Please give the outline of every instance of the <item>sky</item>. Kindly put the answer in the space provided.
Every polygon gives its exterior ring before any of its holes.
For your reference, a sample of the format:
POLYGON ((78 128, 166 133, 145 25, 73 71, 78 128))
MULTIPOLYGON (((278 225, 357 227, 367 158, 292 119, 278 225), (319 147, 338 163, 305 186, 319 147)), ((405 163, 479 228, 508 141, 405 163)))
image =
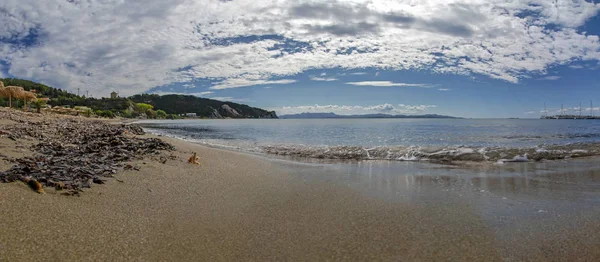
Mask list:
POLYGON ((279 115, 306 112, 332 112, 340 114, 386 113, 391 114, 438 114, 478 118, 508 117, 537 118, 544 110, 544 102, 549 115, 559 113, 561 106, 568 112, 578 114, 581 102, 583 114, 589 114, 591 101, 594 114, 600 115, 600 0, 351 0, 314 1, 292 0, 143 0, 2 0, 0 4, 0 77, 14 77, 28 79, 74 92, 88 93, 94 97, 107 97, 112 90, 126 96, 140 93, 185 94, 245 104, 276 111, 279 115))

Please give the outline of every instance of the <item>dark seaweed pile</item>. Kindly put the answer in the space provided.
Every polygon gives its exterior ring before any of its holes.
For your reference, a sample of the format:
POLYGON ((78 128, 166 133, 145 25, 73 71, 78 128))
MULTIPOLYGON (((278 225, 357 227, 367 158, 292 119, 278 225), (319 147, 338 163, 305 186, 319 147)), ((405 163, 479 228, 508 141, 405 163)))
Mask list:
POLYGON ((9 113, 11 119, 17 123, 5 127, 4 134, 17 141, 24 139, 35 139, 41 141, 32 147, 35 155, 12 160, 17 164, 8 170, 0 173, 0 182, 28 181, 33 180, 38 181, 42 186, 65 190, 66 194, 78 194, 82 188, 89 188, 94 183, 100 184, 104 183, 104 178, 110 177, 119 170, 127 167, 132 168, 124 162, 151 157, 157 157, 162 163, 168 159, 160 152, 174 150, 173 146, 159 139, 153 138, 142 138, 137 136, 145 133, 139 126, 110 124, 100 121, 76 118, 48 119, 41 121, 28 121, 26 117, 9 113))

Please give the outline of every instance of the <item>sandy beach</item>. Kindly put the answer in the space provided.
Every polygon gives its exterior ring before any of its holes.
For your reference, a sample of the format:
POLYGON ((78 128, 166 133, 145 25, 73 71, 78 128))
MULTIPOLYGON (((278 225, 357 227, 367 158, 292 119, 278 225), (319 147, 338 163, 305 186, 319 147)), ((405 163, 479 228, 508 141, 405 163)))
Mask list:
MULTIPOLYGON (((577 209, 562 212, 557 216, 538 210, 519 211, 520 203, 555 203, 551 195, 532 190, 522 193, 519 180, 491 176, 484 181, 480 178, 469 178, 470 183, 486 184, 487 194, 473 191, 472 187, 448 186, 459 179, 448 176, 435 176, 436 170, 448 170, 437 166, 426 170, 431 175, 411 176, 412 182, 401 174, 379 176, 362 184, 361 168, 356 174, 326 165, 314 165, 267 159, 263 157, 205 147, 175 139, 160 137, 176 147, 175 159, 162 163, 146 159, 133 162, 140 169, 121 171, 104 184, 87 189, 78 197, 64 196, 49 188, 46 194, 37 194, 21 182, 0 184, 0 219, 3 225, 0 230, 0 261, 96 261, 100 260, 177 261, 295 260, 301 261, 343 260, 422 261, 591 261, 600 259, 600 208, 597 204, 598 188, 590 188, 592 201, 577 209), (196 166, 185 162, 192 152, 197 152, 202 165, 196 166), (508 200, 495 209, 502 198, 480 201, 507 192, 508 200), (395 194, 377 193, 377 189, 395 194)), ((32 154, 28 147, 37 141, 21 142, 2 137, 0 143, 3 153, 12 157, 32 154)), ((600 171, 590 171, 587 182, 599 182, 600 171)), ((12 164, 2 160, 3 171, 12 164)), ((2 125, 10 124, 10 120, 3 120, 2 125)), ((567 193, 562 200, 570 200, 567 193)))

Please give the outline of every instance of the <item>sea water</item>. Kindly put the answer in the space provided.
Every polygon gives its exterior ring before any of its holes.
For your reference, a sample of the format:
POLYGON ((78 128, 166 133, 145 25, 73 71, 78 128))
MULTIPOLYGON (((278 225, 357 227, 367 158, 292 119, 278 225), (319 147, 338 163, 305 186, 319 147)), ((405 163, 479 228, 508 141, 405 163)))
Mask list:
POLYGON ((464 208, 485 225, 500 256, 509 261, 518 261, 534 252, 547 249, 547 241, 560 242, 557 236, 579 240, 578 244, 593 246, 597 239, 594 234, 566 234, 570 228, 578 229, 587 223, 597 224, 600 211, 600 166, 596 158, 579 158, 566 161, 532 161, 543 159, 562 159, 588 155, 600 155, 600 120, 574 120, 396 119, 275 119, 271 120, 207 120, 145 121, 141 123, 147 131, 212 146, 250 152, 303 157, 295 159, 268 157, 287 174, 286 178, 311 188, 325 185, 363 195, 370 201, 377 200, 387 203, 401 202, 405 205, 429 206, 436 210, 444 208, 464 208), (461 160, 488 161, 492 164, 454 165, 431 164, 430 160, 461 160), (495 164, 500 160, 521 163, 495 164), (356 159, 369 161, 340 161, 339 159, 356 159))
POLYGON ((206 145, 249 152, 322 159, 393 160, 422 160, 445 161, 461 160, 476 161, 522 161, 546 159, 560 159, 583 156, 600 155, 600 120, 552 120, 530 119, 239 119, 225 120, 148 120, 140 122, 145 129, 152 133, 181 138, 206 145))

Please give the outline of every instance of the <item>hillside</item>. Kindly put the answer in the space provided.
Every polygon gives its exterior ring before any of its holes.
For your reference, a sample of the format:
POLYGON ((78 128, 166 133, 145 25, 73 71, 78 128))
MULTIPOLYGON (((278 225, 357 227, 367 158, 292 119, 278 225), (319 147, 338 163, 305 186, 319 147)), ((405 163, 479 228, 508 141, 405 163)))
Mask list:
POLYGON ((26 91, 36 90, 36 93, 41 95, 41 97, 56 98, 62 97, 67 98, 77 98, 78 96, 67 91, 60 89, 47 86, 42 84, 27 80, 22 79, 10 78, 0 78, 0 79, 4 84, 6 86, 19 86, 23 87, 26 91))
POLYGON ((379 114, 375 114, 353 115, 338 115, 334 113, 302 113, 298 114, 283 115, 279 118, 286 119, 312 119, 347 118, 458 118, 456 117, 435 114, 410 115, 401 115, 379 114))
POLYGON ((160 96, 155 94, 141 94, 132 96, 128 98, 137 103, 145 103, 153 105, 155 108, 159 108, 163 110, 168 114, 195 113, 199 116, 211 118, 222 118, 226 117, 235 118, 278 118, 275 112, 265 110, 231 102, 224 102, 205 98, 201 98, 189 95, 164 95, 160 96))
MULTIPOLYGON (((198 117, 209 118, 277 118, 275 112, 249 106, 241 104, 183 95, 167 95, 161 96, 153 94, 148 94, 136 95, 126 98, 88 98, 74 94, 64 90, 47 86, 42 84, 27 80, 11 78, 0 79, 7 86, 22 86, 26 91, 35 90, 39 97, 45 97, 50 98, 49 105, 54 106, 85 106, 90 108, 94 111, 110 111, 109 114, 125 117, 139 117, 140 115, 136 113, 137 103, 143 103, 150 104, 153 108, 154 112, 161 110, 172 116, 189 113, 196 113, 198 117)), ((7 106, 5 99, 0 98, 0 106, 7 106)), ((155 114, 148 114, 148 117, 155 117, 155 114)))

